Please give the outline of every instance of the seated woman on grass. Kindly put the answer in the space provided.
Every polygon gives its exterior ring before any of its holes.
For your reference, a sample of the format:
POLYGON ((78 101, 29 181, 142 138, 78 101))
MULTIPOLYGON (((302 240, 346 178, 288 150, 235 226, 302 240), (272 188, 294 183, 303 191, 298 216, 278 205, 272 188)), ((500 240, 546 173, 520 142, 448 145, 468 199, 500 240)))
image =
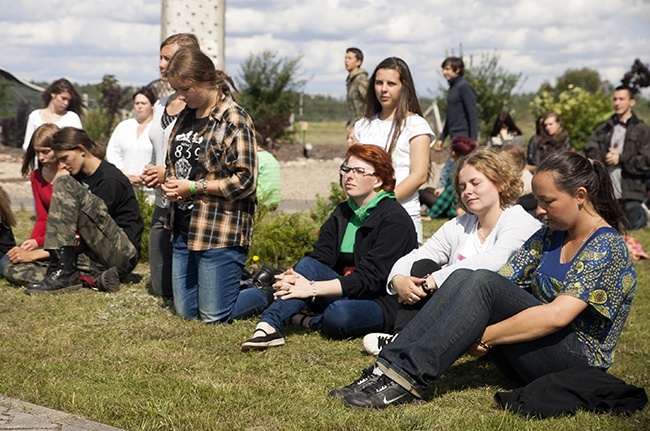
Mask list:
POLYGON ((345 388, 332 391, 330 395, 343 399, 346 405, 359 408, 383 408, 390 405, 407 403, 421 397, 461 355, 488 356, 506 376, 518 382, 527 384, 540 377, 578 366, 590 366, 607 370, 612 364, 612 356, 630 309, 636 286, 636 274, 621 232, 622 211, 615 197, 608 170, 601 162, 589 160, 576 153, 560 152, 551 155, 538 165, 533 181, 533 191, 538 200, 538 214, 549 223, 533 235, 498 273, 482 270, 459 269, 449 276, 440 289, 415 318, 379 355, 377 366, 367 370, 362 377, 345 388))
MULTIPOLYGON (((339 205, 323 225, 313 250, 297 263, 295 267, 276 277, 277 281, 274 285, 276 299, 264 313, 252 337, 242 345, 242 350, 261 349, 285 344, 281 330, 294 317, 293 322, 335 338, 357 337, 374 331, 391 331, 398 306, 396 297, 387 293, 385 286, 389 271, 396 260, 418 245, 414 224, 405 209, 396 200, 394 192, 395 181, 391 158, 385 150, 373 145, 353 145, 348 148, 346 161, 341 167, 342 182, 349 199, 339 205), (319 315, 311 317, 299 313, 307 306, 319 315)), ((242 290, 242 295, 257 289, 242 290)))
MULTIPOLYGON (((59 127, 51 123, 47 123, 38 127, 34 132, 24 155, 21 172, 23 176, 29 175, 33 193, 36 219, 30 237, 19 245, 8 251, 7 256, 13 265, 49 259, 49 253, 43 249, 49 210, 52 197, 52 185, 55 179, 61 175, 68 174, 65 170, 61 169, 55 154, 51 147, 52 140, 59 127), (38 161, 38 168, 34 170, 34 163, 35 157, 38 161)), ((24 284, 30 280, 16 280, 17 273, 7 277, 17 284, 24 284)))
POLYGON ((53 135, 52 146, 61 165, 71 175, 61 175, 54 183, 44 245, 50 256, 49 265, 45 268, 30 263, 24 265, 27 271, 32 271, 31 278, 33 282, 28 284, 26 294, 55 293, 76 290, 83 286, 108 291, 118 291, 120 281, 133 270, 138 262, 143 223, 133 190, 127 178, 113 165, 103 160, 103 145, 92 140, 85 131, 72 127, 64 127, 53 135), (77 265, 78 252, 83 252, 84 260, 89 264, 85 271, 91 274, 82 276, 77 265))
MULTIPOLYGON (((415 316, 434 295, 438 287, 442 285, 452 272, 459 268, 499 270, 529 237, 541 227, 541 223, 529 214, 520 206, 515 204, 522 187, 518 172, 504 159, 491 149, 481 148, 459 159, 452 183, 454 192, 460 199, 459 203, 465 214, 447 222, 421 247, 399 259, 391 269, 388 287, 390 293, 397 294, 400 305, 393 334, 398 334, 415 316)), ((377 355, 383 346, 396 335, 373 333, 364 337, 364 347, 368 353, 377 355)))

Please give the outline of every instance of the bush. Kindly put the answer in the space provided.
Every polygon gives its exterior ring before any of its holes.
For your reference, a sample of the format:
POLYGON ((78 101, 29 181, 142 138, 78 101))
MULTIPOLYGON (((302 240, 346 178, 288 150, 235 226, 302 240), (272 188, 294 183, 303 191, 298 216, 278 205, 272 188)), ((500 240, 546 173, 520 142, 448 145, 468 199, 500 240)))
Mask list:
POLYGON ((347 199, 341 186, 334 182, 330 182, 330 194, 327 199, 317 194, 317 198, 316 203, 310 213, 311 218, 320 226, 327 220, 337 205, 347 199))
POLYGON ((251 248, 248 257, 247 266, 257 267, 261 266, 258 262, 275 266, 292 267, 308 251, 312 249, 313 243, 317 238, 322 223, 329 217, 336 206, 346 198, 342 189, 337 183, 331 182, 330 187, 330 196, 326 199, 317 194, 317 201, 312 210, 307 214, 288 214, 281 212, 276 212, 265 206, 260 206, 256 216, 255 225, 251 248))
POLYGON ((612 111, 610 98, 601 91, 592 94, 579 87, 569 86, 568 90, 562 91, 555 99, 549 91, 541 91, 531 103, 531 111, 536 118, 545 113, 555 112, 562 117, 564 127, 568 132, 574 147, 579 151, 583 151, 591 135, 598 124, 604 121, 611 115, 612 111))
POLYGON ((142 234, 141 245, 140 262, 148 262, 148 239, 152 216, 155 208, 155 204, 147 202, 148 196, 142 188, 136 189, 136 197, 140 211, 141 216, 144 222, 144 229, 142 234))

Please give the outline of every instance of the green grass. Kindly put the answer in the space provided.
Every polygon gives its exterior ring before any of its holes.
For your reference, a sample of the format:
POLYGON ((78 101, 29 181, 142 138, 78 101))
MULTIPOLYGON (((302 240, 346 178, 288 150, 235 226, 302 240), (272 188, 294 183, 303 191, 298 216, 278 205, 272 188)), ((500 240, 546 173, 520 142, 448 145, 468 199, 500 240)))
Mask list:
MULTIPOLYGON (((268 430, 391 430, 414 429, 455 430, 647 430, 650 423, 650 407, 630 417, 616 417, 581 412, 574 416, 549 420, 527 420, 496 409, 491 398, 496 391, 513 388, 492 365, 466 357, 462 358, 438 382, 435 393, 423 405, 412 405, 378 411, 362 411, 345 408, 340 401, 327 397, 328 390, 350 383, 373 359, 363 353, 360 339, 336 341, 293 327, 286 329, 287 345, 262 352, 240 353, 240 344, 251 335, 256 319, 239 321, 229 325, 208 325, 179 319, 167 305, 152 297, 146 291, 148 268, 141 264, 119 293, 109 294, 84 290, 68 294, 48 296, 27 296, 20 290, 0 280, 0 394, 72 413, 128 430, 198 430, 245 429, 268 430)), ((650 327, 649 261, 637 262, 639 281, 635 302, 619 345, 612 373, 635 385, 649 387, 650 327)), ((26 237, 31 226, 30 214, 21 210, 17 215, 22 224, 15 232, 18 240, 26 237)), ((650 250, 650 230, 632 232, 650 250)), ((428 233, 440 225, 440 220, 424 224, 428 233)))
MULTIPOLYGON (((345 121, 315 121, 309 122, 305 137, 305 142, 312 143, 313 145, 330 144, 340 144, 345 148, 347 134, 345 121)), ((302 142, 302 134, 299 123, 296 123, 296 130, 297 130, 295 138, 298 142, 302 142)))

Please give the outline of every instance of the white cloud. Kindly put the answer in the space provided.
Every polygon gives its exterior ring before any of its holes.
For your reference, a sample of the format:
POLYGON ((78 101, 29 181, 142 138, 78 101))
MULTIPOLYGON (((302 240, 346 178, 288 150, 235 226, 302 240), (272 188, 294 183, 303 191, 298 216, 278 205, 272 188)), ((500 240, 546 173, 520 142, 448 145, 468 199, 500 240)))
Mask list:
MULTIPOLYGON (((616 83, 637 57, 650 63, 650 3, 645 0, 408 0, 240 0, 227 2, 226 71, 236 76, 241 63, 249 54, 269 49, 290 57, 302 54, 302 69, 310 79, 306 92, 343 96, 345 73, 342 60, 345 48, 358 45, 366 55, 364 66, 371 72, 375 64, 388 56, 400 56, 409 63, 420 94, 427 95, 443 81, 439 73, 440 64, 448 52, 458 53, 460 44, 465 55, 478 59, 483 52, 499 52, 503 65, 512 72, 522 72, 527 76, 523 91, 535 91, 544 80, 552 81, 568 68, 590 67, 599 71, 602 77, 616 83)), ((135 85, 144 84, 157 77, 157 50, 159 45, 161 0, 103 0, 95 1, 63 0, 0 0, 1 66, 28 80, 47 81, 64 76, 78 82, 99 82, 104 74, 114 74, 121 82, 135 85)))

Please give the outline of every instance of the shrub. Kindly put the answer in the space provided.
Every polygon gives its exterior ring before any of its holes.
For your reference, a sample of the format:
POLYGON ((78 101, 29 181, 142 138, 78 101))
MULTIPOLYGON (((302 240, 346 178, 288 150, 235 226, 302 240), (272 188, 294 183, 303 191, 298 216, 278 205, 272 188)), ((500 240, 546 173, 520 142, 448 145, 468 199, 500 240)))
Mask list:
POLYGON ((310 215, 311 217, 319 226, 327 220, 337 205, 347 199, 341 186, 334 182, 330 182, 330 194, 327 199, 317 194, 316 198, 316 203, 312 209, 310 215))
POLYGON ((568 90, 562 91, 555 99, 549 91, 541 91, 531 103, 531 110, 535 118, 545 113, 554 112, 562 117, 564 127, 568 132, 574 147, 579 151, 583 151, 595 127, 610 115, 612 110, 610 98, 601 91, 592 94, 579 87, 569 86, 568 90))
POLYGON ((140 260, 142 262, 148 262, 148 242, 150 226, 153 213, 156 205, 147 201, 148 196, 142 188, 138 188, 136 191, 136 197, 140 211, 141 216, 144 222, 144 229, 142 234, 140 260))

